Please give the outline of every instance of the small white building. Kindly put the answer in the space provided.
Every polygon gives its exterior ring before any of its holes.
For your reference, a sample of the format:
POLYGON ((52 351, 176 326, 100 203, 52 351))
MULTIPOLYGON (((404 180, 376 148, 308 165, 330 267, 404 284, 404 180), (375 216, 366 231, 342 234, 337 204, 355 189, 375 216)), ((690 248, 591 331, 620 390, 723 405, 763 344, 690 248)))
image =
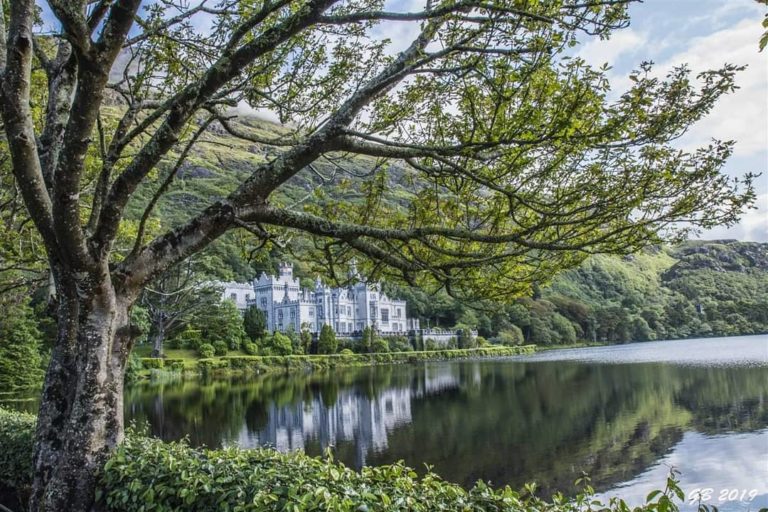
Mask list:
POLYGON ((285 332, 291 324, 297 333, 305 323, 312 333, 318 333, 324 324, 330 325, 337 334, 350 336, 361 333, 365 327, 371 327, 384 335, 404 334, 419 327, 418 320, 406 318, 406 301, 392 299, 382 292, 379 283, 371 284, 360 281, 347 287, 335 288, 326 286, 317 278, 314 289, 303 289, 294 275, 291 264, 281 263, 277 277, 263 273, 252 284, 232 283, 221 283, 224 288, 223 298, 233 300, 242 311, 253 304, 265 313, 268 330, 285 332))
POLYGON ((248 306, 249 302, 253 300, 254 294, 253 286, 247 283, 227 282, 218 282, 217 285, 223 288, 222 299, 232 300, 240 311, 245 310, 248 306))

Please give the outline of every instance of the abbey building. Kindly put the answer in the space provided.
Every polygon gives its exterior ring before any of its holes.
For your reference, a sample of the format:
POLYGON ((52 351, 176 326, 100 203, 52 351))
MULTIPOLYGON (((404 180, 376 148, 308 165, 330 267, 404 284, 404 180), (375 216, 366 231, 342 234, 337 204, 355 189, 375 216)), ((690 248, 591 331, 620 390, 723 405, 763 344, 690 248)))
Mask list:
POLYGON ((268 330, 285 332, 291 325, 297 333, 305 324, 311 333, 318 333, 324 324, 330 325, 337 334, 352 336, 358 334, 366 327, 370 327, 382 334, 404 334, 419 329, 418 320, 406 318, 406 301, 392 299, 382 292, 379 284, 360 282, 341 288, 334 288, 323 285, 318 278, 313 289, 302 288, 294 275, 291 264, 283 263, 279 265, 279 276, 270 276, 263 272, 252 284, 224 283, 223 298, 233 300, 241 311, 253 304, 265 313, 268 330))

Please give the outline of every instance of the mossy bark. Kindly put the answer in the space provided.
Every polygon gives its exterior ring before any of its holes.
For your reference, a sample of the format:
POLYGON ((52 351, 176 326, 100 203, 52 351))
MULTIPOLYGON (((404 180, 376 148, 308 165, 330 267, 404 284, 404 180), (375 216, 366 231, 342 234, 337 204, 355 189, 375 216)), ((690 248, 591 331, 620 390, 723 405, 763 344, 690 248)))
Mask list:
POLYGON ((117 294, 108 279, 95 281, 91 278, 81 279, 71 275, 63 275, 57 284, 60 293, 58 338, 46 377, 38 419, 36 448, 34 460, 34 479, 30 511, 88 511, 94 509, 96 485, 99 471, 110 453, 123 439, 123 375, 130 343, 129 301, 117 294))

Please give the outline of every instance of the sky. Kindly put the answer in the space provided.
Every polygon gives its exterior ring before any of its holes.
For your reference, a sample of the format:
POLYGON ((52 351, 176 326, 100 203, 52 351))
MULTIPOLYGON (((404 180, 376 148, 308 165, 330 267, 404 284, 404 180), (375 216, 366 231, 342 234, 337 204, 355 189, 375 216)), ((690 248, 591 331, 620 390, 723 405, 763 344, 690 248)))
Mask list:
MULTIPOLYGON (((589 63, 598 66, 606 63, 610 65, 609 77, 614 91, 619 93, 629 87, 628 73, 644 61, 653 61, 660 72, 686 62, 694 72, 717 68, 726 63, 747 65, 747 69, 737 76, 736 83, 739 89, 721 100, 709 115, 693 127, 677 144, 681 149, 690 150, 707 144, 713 139, 736 141, 734 153, 724 170, 730 176, 740 176, 747 172, 762 173, 756 182, 757 208, 746 211, 738 224, 729 228, 719 227, 700 234, 703 239, 735 239, 753 241, 768 241, 768 49, 761 54, 758 50, 758 41, 762 31, 761 21, 766 8, 753 0, 646 0, 630 5, 631 24, 629 28, 615 32, 610 40, 586 39, 575 51, 589 63)), ((386 23, 386 33, 375 35, 393 40, 391 51, 400 50, 411 41, 418 27, 410 23, 386 23)), ((393 10, 421 10, 424 0, 387 0, 386 7, 393 10)), ((45 13, 45 19, 54 22, 44 2, 39 2, 45 13)), ((201 28, 206 29, 204 19, 201 28)))
POLYGON ((653 61, 659 70, 670 69, 677 64, 688 63, 694 72, 717 68, 723 64, 730 63, 749 66, 737 76, 736 83, 740 88, 734 93, 722 99, 709 115, 697 124, 676 144, 682 149, 688 150, 705 145, 712 139, 736 141, 734 153, 724 169, 729 175, 739 176, 747 172, 764 173, 756 182, 757 208, 746 212, 739 224, 730 228, 720 227, 702 233, 699 238, 708 239, 730 238, 753 241, 768 241, 768 48, 762 54, 758 50, 758 42, 761 32, 761 20, 766 8, 753 0, 647 0, 630 6, 631 26, 616 32, 609 41, 589 40, 580 46, 577 53, 592 65, 607 63, 612 66, 609 76, 614 90, 621 91, 628 87, 628 73, 644 61, 653 61))

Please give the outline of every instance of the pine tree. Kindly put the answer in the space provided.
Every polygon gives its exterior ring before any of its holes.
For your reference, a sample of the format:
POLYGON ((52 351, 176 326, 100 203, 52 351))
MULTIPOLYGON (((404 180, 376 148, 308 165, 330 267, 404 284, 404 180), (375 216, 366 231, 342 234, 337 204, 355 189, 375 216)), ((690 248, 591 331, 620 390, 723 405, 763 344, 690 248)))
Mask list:
POLYGON ((250 340, 255 343, 258 343, 263 340, 266 335, 266 329, 267 327, 265 313, 255 306, 250 306, 245 312, 243 319, 244 328, 247 335, 250 340))
POLYGON ((338 346, 338 342, 334 331, 330 325, 326 324, 322 326, 319 338, 318 348, 318 352, 322 354, 331 354, 336 353, 338 346))
POLYGON ((30 308, 26 306, 16 306, 6 309, 0 321, 0 389, 9 389, 31 387, 37 385, 42 381, 43 373, 41 366, 40 343, 42 337, 30 308))

